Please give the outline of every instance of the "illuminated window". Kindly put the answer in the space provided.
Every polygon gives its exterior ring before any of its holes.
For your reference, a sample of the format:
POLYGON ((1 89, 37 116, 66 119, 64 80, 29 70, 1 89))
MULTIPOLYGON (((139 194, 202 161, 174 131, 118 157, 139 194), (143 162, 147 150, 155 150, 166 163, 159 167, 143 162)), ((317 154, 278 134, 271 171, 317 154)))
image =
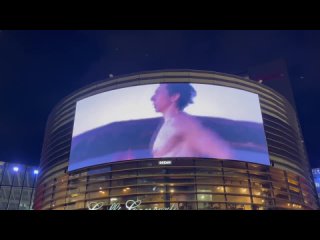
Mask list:
POLYGON ((230 202, 240 202, 247 203, 251 203, 250 197, 239 196, 235 196, 227 195, 227 201, 230 202))

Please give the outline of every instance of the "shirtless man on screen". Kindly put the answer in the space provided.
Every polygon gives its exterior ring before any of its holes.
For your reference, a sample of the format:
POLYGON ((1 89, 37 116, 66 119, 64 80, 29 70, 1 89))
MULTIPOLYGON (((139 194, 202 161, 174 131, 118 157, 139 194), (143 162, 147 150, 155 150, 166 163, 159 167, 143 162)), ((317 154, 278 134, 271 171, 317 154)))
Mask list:
POLYGON ((209 158, 230 159, 232 154, 229 144, 212 131, 203 127, 199 121, 194 117, 188 114, 183 111, 188 104, 193 103, 192 99, 196 94, 194 88, 188 83, 168 83, 166 84, 160 84, 151 99, 153 103, 156 112, 162 113, 164 120, 163 124, 158 132, 152 147, 152 153, 154 158, 175 157, 202 157, 209 158))

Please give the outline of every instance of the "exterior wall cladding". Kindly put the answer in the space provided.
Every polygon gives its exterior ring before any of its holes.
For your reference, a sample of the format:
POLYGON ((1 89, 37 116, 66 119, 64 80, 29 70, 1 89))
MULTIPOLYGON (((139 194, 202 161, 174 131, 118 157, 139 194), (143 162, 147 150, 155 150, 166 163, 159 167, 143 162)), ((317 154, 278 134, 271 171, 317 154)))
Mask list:
POLYGON ((104 202, 104 209, 109 209, 112 204, 116 202, 123 206, 127 200, 141 200, 140 209, 150 208, 155 209, 168 207, 174 204, 179 209, 251 209, 255 210, 274 209, 319 209, 318 200, 297 117, 294 109, 285 98, 275 91, 257 82, 237 76, 213 72, 189 70, 165 70, 133 74, 114 78, 94 83, 75 92, 63 99, 53 110, 48 118, 45 135, 40 166, 40 172, 37 183, 34 209, 55 210, 88 209, 88 205, 93 202, 104 202), (172 159, 172 165, 160 165, 157 159, 132 160, 95 166, 68 173, 68 164, 74 119, 76 102, 87 97, 110 90, 138 85, 159 83, 161 82, 187 82, 209 84, 229 87, 255 93, 259 95, 271 164, 268 166, 238 161, 210 159, 198 159, 182 158, 172 159))

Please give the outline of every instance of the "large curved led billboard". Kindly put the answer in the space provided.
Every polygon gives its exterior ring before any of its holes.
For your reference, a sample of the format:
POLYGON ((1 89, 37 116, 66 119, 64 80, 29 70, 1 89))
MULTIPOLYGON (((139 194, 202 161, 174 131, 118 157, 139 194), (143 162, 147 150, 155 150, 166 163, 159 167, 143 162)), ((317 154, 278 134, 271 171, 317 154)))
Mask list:
POLYGON ((69 171, 94 165, 126 160, 152 158, 162 159, 175 158, 210 158, 239 160, 268 165, 270 164, 259 99, 259 95, 247 91, 221 86, 191 83, 161 83, 128 87, 105 92, 77 101, 69 162, 69 171))

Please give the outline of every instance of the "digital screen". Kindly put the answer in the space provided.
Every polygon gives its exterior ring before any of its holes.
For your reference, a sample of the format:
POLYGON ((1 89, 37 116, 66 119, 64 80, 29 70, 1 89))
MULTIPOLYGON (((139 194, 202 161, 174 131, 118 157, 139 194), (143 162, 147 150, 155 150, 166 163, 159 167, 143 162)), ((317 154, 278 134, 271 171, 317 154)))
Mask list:
POLYGON ((213 85, 190 83, 161 83, 128 87, 105 92, 77 101, 69 162, 69 171, 99 164, 136 159, 147 159, 154 158, 158 159, 179 158, 211 158, 246 161, 261 164, 270 165, 269 157, 258 95, 247 91, 226 87, 213 85))

